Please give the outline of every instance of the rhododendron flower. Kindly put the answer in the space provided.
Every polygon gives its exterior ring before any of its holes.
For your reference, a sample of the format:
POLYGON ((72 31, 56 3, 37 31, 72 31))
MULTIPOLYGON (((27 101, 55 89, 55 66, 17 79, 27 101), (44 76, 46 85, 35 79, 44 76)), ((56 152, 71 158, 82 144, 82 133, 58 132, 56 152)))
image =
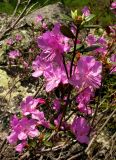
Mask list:
MULTIPOLYGON (((36 121, 31 119, 29 121, 29 119, 25 117, 21 119, 20 119, 15 115, 11 120, 11 127, 12 131, 11 133, 7 138, 8 142, 11 144, 16 144, 20 139, 21 143, 22 143, 28 139, 26 138, 33 138, 38 136, 39 135, 39 131, 36 129, 36 125, 37 125, 36 121)), ((17 151, 22 151, 23 147, 23 145, 24 144, 19 144, 22 145, 22 146, 16 146, 18 147, 22 147, 19 149, 17 148, 17 151)))
POLYGON ((55 126, 58 127, 59 127, 59 124, 60 126, 61 131, 62 130, 66 130, 64 129, 69 128, 69 125, 64 121, 61 122, 62 116, 62 114, 59 114, 59 115, 54 121, 55 126), (61 123, 62 124, 60 124, 60 123, 61 123))
POLYGON ((102 37, 96 38, 94 35, 90 34, 89 34, 86 39, 86 42, 88 46, 97 45, 101 46, 92 52, 97 53, 99 53, 105 55, 107 54, 107 50, 108 46, 106 40, 102 37))
POLYGON ((89 46, 90 46, 96 43, 97 40, 95 36, 91 34, 90 34, 86 37, 86 41, 89 46))
POLYGON ((38 108, 37 110, 37 105, 40 104, 44 104, 45 102, 45 100, 41 98, 34 99, 30 96, 26 98, 26 100, 21 103, 21 107, 23 115, 28 116, 26 115, 31 115, 31 118, 37 120, 37 124, 42 125, 48 128, 49 126, 49 124, 46 119, 43 112, 41 110, 40 112, 38 108))
POLYGON ((111 7, 112 8, 114 8, 112 9, 116 8, 116 1, 114 2, 112 2, 111 7))
POLYGON ((40 98, 34 99, 33 97, 29 96, 25 99, 27 100, 22 101, 20 105, 22 110, 23 115, 28 116, 26 115, 30 115, 29 114, 34 112, 38 104, 44 104, 45 102, 45 100, 40 98))
POLYGON ((35 19, 34 23, 37 24, 37 23, 42 21, 43 19, 44 18, 40 15, 37 15, 35 18, 35 19))
POLYGON ((21 56, 21 53, 17 50, 13 50, 15 51, 11 51, 8 53, 9 57, 9 58, 13 59, 17 59, 16 58, 21 56))
POLYGON ((90 11, 88 7, 86 5, 82 10, 83 15, 85 16, 89 16, 90 15, 90 11))
POLYGON ((113 1, 111 5, 111 9, 115 15, 116 13, 116 1, 114 3, 113 1))
POLYGON ((82 56, 77 63, 76 69, 72 76, 70 80, 70 83, 76 87, 79 88, 83 89, 91 86, 93 88, 99 88, 101 83, 101 78, 102 66, 101 62, 95 60, 95 58, 91 56, 82 56))
POLYGON ((101 46, 99 48, 95 50, 95 51, 99 53, 103 53, 105 56, 107 53, 107 48, 108 48, 106 40, 102 37, 101 37, 97 39, 97 43, 101 46))
POLYGON ((71 129, 76 138, 80 143, 84 143, 88 144, 89 140, 88 133, 89 135, 90 127, 87 121, 84 117, 78 117, 76 118, 75 118, 71 126, 71 129))
POLYGON ((90 114, 92 114, 93 113, 91 108, 89 106, 88 108, 88 103, 89 103, 91 98, 93 95, 92 89, 88 88, 85 88, 87 89, 83 89, 85 90, 81 92, 76 99, 76 102, 79 103, 77 107, 79 110, 79 111, 89 115, 90 114))
POLYGON ((68 79, 67 78, 66 73, 63 67, 62 68, 57 66, 58 67, 56 67, 52 65, 51 64, 50 68, 47 68, 48 71, 45 72, 44 76, 46 80, 46 91, 49 92, 53 90, 54 88, 59 87, 57 86, 61 83, 66 84, 68 83, 68 79))
POLYGON ((116 73, 116 54, 112 54, 111 59, 110 57, 110 61, 112 62, 111 72, 109 73, 116 73))
POLYGON ((57 111, 59 111, 61 107, 61 103, 59 99, 55 99, 53 102, 53 109, 57 111))
POLYGON ((92 89, 88 87, 89 88, 84 89, 78 96, 76 99, 77 104, 78 103, 82 102, 86 103, 90 102, 91 97, 93 97, 93 90, 92 89))
POLYGON ((15 147, 16 151, 18 152, 22 152, 24 148, 27 144, 27 142, 25 141, 23 141, 15 147))
POLYGON ((8 45, 12 45, 14 42, 12 38, 10 38, 6 40, 6 42, 8 45))
POLYGON ((56 24, 52 30, 53 31, 48 31, 43 34, 42 36, 38 37, 37 42, 39 47, 42 51, 41 56, 43 59, 46 59, 46 61, 53 61, 55 59, 58 61, 60 61, 61 57, 61 53, 62 54, 68 50, 69 50, 67 39, 66 37, 61 34, 60 29, 60 25, 58 24, 56 24))
POLYGON ((15 37, 16 41, 21 41, 22 39, 22 35, 21 34, 17 34, 15 37))
POLYGON ((32 67, 34 71, 32 74, 33 77, 38 77, 45 73, 46 70, 49 65, 49 62, 45 62, 44 60, 41 60, 43 59, 39 56, 38 55, 34 61, 33 60, 32 67))
POLYGON ((91 108, 85 103, 80 102, 77 107, 78 108, 80 112, 85 113, 87 115, 91 115, 93 113, 91 108))

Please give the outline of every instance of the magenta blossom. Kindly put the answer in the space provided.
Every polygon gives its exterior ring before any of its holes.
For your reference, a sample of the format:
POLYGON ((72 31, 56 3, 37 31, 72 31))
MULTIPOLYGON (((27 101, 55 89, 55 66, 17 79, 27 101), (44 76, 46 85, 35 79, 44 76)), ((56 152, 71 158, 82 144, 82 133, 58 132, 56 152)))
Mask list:
POLYGON ((9 58, 13 59, 17 59, 16 58, 21 56, 21 53, 17 50, 13 50, 15 51, 11 51, 8 53, 9 57, 9 58))
POLYGON ((78 104, 77 108, 78 108, 80 112, 90 115, 89 114, 91 115, 93 113, 91 108, 89 107, 88 106, 89 103, 92 96, 93 96, 93 92, 92 89, 88 88, 85 88, 87 89, 83 89, 85 90, 81 92, 76 99, 76 101, 78 104))
POLYGON ((116 13, 116 1, 112 3, 111 5, 111 9, 115 15, 116 13))
POLYGON ((43 19, 43 17, 41 15, 37 15, 35 18, 35 21, 34 21, 36 25, 39 21, 40 23, 43 19))
POLYGON ((37 125, 36 121, 31 119, 29 121, 29 119, 25 117, 21 119, 20 119, 15 115, 14 117, 13 115, 13 119, 12 117, 10 124, 11 122, 11 133, 7 138, 8 142, 11 144, 17 144, 19 140, 21 142, 19 146, 19 143, 16 147, 16 150, 20 152, 24 149, 22 148, 25 147, 26 142, 28 138, 33 138, 38 136, 39 135, 39 131, 36 129, 36 125, 37 125))
POLYGON ((14 42, 12 38, 10 38, 6 40, 6 43, 11 46, 11 44, 12 46, 14 42))
POLYGON ((93 88, 99 88, 101 83, 101 78, 102 66, 101 62, 94 60, 96 59, 92 56, 82 56, 77 63, 76 69, 72 76, 70 80, 70 83, 76 87, 82 89, 87 88, 91 86, 93 88))
POLYGON ((45 102, 45 100, 41 98, 39 98, 35 99, 30 96, 26 98, 26 100, 21 103, 21 106, 22 112, 24 116, 31 115, 31 118, 35 120, 37 120, 37 124, 42 125, 48 128, 49 128, 49 124, 46 119, 43 112, 41 111, 39 111, 38 107, 37 109, 38 104, 41 105, 39 104, 44 104, 45 102))
POLYGON ((110 57, 111 64, 112 62, 111 72, 109 73, 116 73, 116 54, 112 54, 111 59, 110 57))
POLYGON ((83 15, 86 17, 90 15, 90 11, 88 7, 86 5, 82 10, 83 15))
POLYGON ((85 103, 80 102, 77 107, 79 111, 87 115, 91 115, 93 112, 91 108, 85 103))
POLYGON ((88 133, 89 135, 90 128, 89 124, 88 124, 86 119, 82 117, 79 117, 75 118, 71 126, 71 129, 76 138, 80 143, 84 143, 88 144, 89 140, 88 133))
POLYGON ((58 87, 58 86, 60 83, 65 84, 69 83, 68 82, 68 80, 66 74, 66 73, 63 67, 61 67, 50 65, 48 69, 46 71, 44 75, 44 76, 46 80, 46 91, 49 92, 53 90, 54 88, 58 87))
POLYGON ((111 7, 112 9, 116 8, 116 1, 114 2, 112 2, 111 7))
POLYGON ((27 144, 27 142, 25 140, 23 141, 15 147, 15 150, 18 152, 22 152, 24 148, 27 144))
POLYGON ((45 100, 40 98, 34 99, 33 97, 29 96, 25 99, 27 100, 22 101, 20 105, 22 110, 23 115, 26 116, 33 112, 34 112, 37 107, 38 104, 44 104, 45 102, 45 100))
POLYGON ((97 39, 94 35, 90 34, 89 34, 86 39, 86 41, 88 45, 89 46, 94 45, 96 43, 97 39))
POLYGON ((20 34, 16 34, 15 39, 17 41, 21 41, 22 39, 22 35, 20 34))
POLYGON ((57 111, 59 111, 61 107, 61 104, 60 99, 55 99, 53 102, 53 109, 57 111))
POLYGON ((54 123, 56 127, 59 127, 59 125, 60 125, 60 128, 61 130, 65 130, 65 129, 69 128, 69 125, 64 121, 61 122, 62 119, 62 114, 59 114, 59 116, 54 120, 54 123), (61 124, 60 124, 61 123, 61 124))
POLYGON ((99 53, 103 55, 106 55, 107 54, 107 50, 108 46, 106 40, 105 41, 104 37, 99 37, 98 39, 95 35, 89 34, 86 39, 86 42, 88 46, 97 45, 101 46, 97 49, 92 52, 96 53, 94 54, 99 53))
POLYGON ((56 24, 52 30, 53 31, 48 31, 43 34, 42 36, 38 37, 37 42, 39 47, 42 51, 41 56, 44 60, 49 61, 53 61, 55 59, 60 62, 61 57, 62 59, 61 55, 65 52, 69 50, 67 38, 62 35, 60 31, 60 25, 58 24, 56 24))
POLYGON ((41 60, 43 59, 39 56, 38 55, 34 61, 33 60, 32 67, 34 71, 32 74, 33 77, 38 77, 44 74, 49 65, 49 62, 47 62, 43 60, 41 60))
POLYGON ((93 97, 93 90, 92 89, 88 87, 89 88, 84 89, 78 96, 76 99, 77 104, 78 103, 82 102, 86 103, 90 102, 91 97, 93 97))

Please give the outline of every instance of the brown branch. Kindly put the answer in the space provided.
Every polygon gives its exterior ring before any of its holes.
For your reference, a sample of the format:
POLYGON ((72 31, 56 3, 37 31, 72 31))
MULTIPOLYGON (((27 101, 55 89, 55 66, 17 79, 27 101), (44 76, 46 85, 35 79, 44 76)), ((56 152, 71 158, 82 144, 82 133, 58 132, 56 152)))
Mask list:
POLYGON ((108 122, 112 117, 115 113, 116 112, 116 108, 107 118, 105 122, 100 128, 97 132, 96 134, 91 140, 88 146, 85 151, 87 153, 96 139, 97 137, 103 129, 107 124, 108 122))
POLYGON ((6 34, 12 30, 13 28, 14 30, 14 28, 17 24, 23 17, 31 1, 32 0, 28 0, 27 4, 24 8, 20 15, 19 16, 15 21, 12 25, 11 23, 11 25, 8 29, 7 27, 6 29, 0 36, 0 40, 2 40, 5 35, 6 34))

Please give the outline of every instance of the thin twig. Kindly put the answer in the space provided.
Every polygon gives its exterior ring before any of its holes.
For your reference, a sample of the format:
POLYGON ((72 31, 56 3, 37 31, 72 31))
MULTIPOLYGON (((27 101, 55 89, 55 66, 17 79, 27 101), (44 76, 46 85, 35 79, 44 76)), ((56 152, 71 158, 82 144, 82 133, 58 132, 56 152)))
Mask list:
POLYGON ((85 151, 87 153, 91 147, 93 143, 96 139, 97 137, 103 129, 107 124, 108 122, 114 114, 116 112, 116 108, 110 115, 111 116, 108 116, 107 120, 105 122, 100 128, 97 132, 96 134, 91 140, 88 146, 85 151))
POLYGON ((6 34, 12 30, 17 24, 21 19, 22 17, 23 19, 24 14, 26 11, 31 1, 32 0, 28 0, 27 4, 24 8, 20 15, 19 16, 12 25, 3 32, 0 36, 0 39, 1 41, 5 34, 6 34))

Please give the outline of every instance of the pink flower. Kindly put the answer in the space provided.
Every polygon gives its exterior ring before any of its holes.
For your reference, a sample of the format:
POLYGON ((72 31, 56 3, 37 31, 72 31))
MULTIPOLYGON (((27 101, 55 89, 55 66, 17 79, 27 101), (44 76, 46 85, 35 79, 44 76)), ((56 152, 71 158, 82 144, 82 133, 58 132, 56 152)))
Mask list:
POLYGON ((59 111, 61 107, 61 103, 59 99, 55 99, 53 102, 53 109, 57 111, 59 111))
POLYGON ((33 77, 38 77, 44 74, 49 65, 49 62, 45 62, 44 60, 41 60, 43 59, 39 56, 38 55, 34 61, 33 60, 32 67, 34 71, 32 74, 33 77))
POLYGON ((111 72, 109 73, 116 73, 116 54, 112 54, 110 59, 112 63, 111 72))
POLYGON ((88 144, 89 140, 88 133, 89 135, 90 127, 85 118, 81 117, 76 117, 78 118, 75 118, 71 126, 71 129, 76 138, 80 143, 84 143, 88 144))
POLYGON ((83 12, 84 16, 89 16, 90 15, 90 11, 88 7, 86 6, 82 9, 82 14, 83 12))
POLYGON ((102 53, 105 55, 107 54, 107 48, 108 48, 106 40, 102 37, 101 37, 97 39, 97 42, 100 46, 100 48, 96 49, 95 52, 102 53))
POLYGON ((112 13, 116 14, 116 1, 111 4, 111 8, 110 9, 114 12, 112 13))
POLYGON ((76 102, 79 103, 77 107, 78 108, 80 112, 90 115, 93 113, 91 108, 89 107, 88 106, 89 103, 91 98, 93 95, 92 89, 88 88, 85 88, 87 89, 83 89, 85 90, 81 92, 76 99, 76 102))
POLYGON ((104 37, 95 38, 97 37, 93 36, 95 35, 89 34, 86 39, 86 42, 88 46, 97 45, 101 46, 97 49, 93 51, 95 54, 98 53, 105 55, 107 54, 107 50, 108 46, 106 40, 105 41, 104 37))
POLYGON ((90 46, 96 43, 97 40, 95 36, 91 34, 89 34, 86 39, 87 44, 90 46))
POLYGON ((91 108, 89 107, 88 106, 86 103, 83 103, 81 101, 77 107, 78 108, 80 112, 85 113, 87 115, 91 115, 93 113, 91 108))
POLYGON ((24 148, 27 144, 27 142, 25 141, 23 141, 15 147, 15 150, 18 152, 22 152, 24 148))
POLYGON ((23 115, 27 116, 28 115, 34 111, 36 110, 34 109, 36 109, 38 104, 44 104, 45 103, 44 99, 42 102, 42 99, 38 98, 37 99, 33 99, 33 97, 29 96, 25 99, 27 100, 22 101, 20 105, 22 110, 23 115))
POLYGON ((59 127, 60 124, 60 128, 61 130, 65 130, 66 128, 69 128, 69 125, 65 121, 62 121, 62 123, 61 123, 61 119, 62 119, 62 114, 59 114, 57 118, 54 120, 54 123, 56 127, 59 127), (61 123, 61 124, 60 123, 61 123))
POLYGON ((47 61, 53 61, 55 58, 58 63, 58 61, 60 62, 61 57, 62 59, 61 55, 68 50, 69 50, 67 38, 62 35, 60 31, 60 25, 58 24, 56 24, 52 30, 53 31, 48 31, 43 34, 42 36, 38 37, 37 42, 39 47, 42 51, 41 55, 42 59, 46 60, 47 61))
POLYGON ((82 56, 77 63, 76 69, 72 76, 70 80, 70 83, 76 87, 82 89, 87 88, 91 86, 93 88, 99 88, 101 83, 101 78, 102 66, 101 62, 95 60, 95 58, 91 56, 82 56))
POLYGON ((22 39, 22 35, 18 34, 15 36, 16 41, 21 41, 22 39))
POLYGON ((84 89, 78 96, 76 99, 77 104, 78 103, 82 102, 86 103, 90 102, 91 97, 93 97, 93 90, 92 89, 88 87, 89 88, 84 89))
POLYGON ((114 2, 112 2, 111 7, 113 9, 115 9, 116 7, 116 1, 114 2))
POLYGON ((37 23, 42 21, 43 19, 44 18, 40 15, 37 15, 35 18, 35 19, 34 23, 37 24, 37 23))
POLYGON ((16 150, 20 152, 20 150, 21 152, 24 146, 25 146, 23 142, 24 142, 29 138, 33 138, 38 136, 39 135, 39 131, 36 129, 36 125, 37 125, 36 121, 31 119, 29 120, 28 118, 24 117, 21 119, 20 119, 16 116, 14 116, 11 120, 11 127, 12 131, 10 135, 7 138, 8 142, 11 144, 17 144, 19 140, 22 143, 16 147, 16 150))
POLYGON ((21 53, 17 50, 13 50, 15 51, 11 51, 8 53, 9 57, 9 58, 13 59, 17 59, 16 58, 21 56, 21 53))
POLYGON ((21 103, 21 106, 22 112, 24 116, 31 115, 31 118, 35 120, 37 120, 37 124, 42 125, 48 128, 49 126, 49 124, 46 119, 43 112, 41 111, 39 111, 39 109, 37 107, 38 104, 45 104, 45 100, 41 98, 34 99, 30 96, 26 98, 26 100, 21 103))
POLYGON ((14 42, 12 38, 10 38, 6 40, 6 42, 8 45, 12 45, 14 42))
POLYGON ((44 75, 44 76, 46 80, 46 91, 49 92, 53 90, 54 88, 59 87, 57 86, 61 83, 66 84, 68 83, 68 81, 65 71, 63 67, 62 68, 60 67, 51 65, 51 67, 50 65, 48 69, 47 67, 47 70, 44 75))

